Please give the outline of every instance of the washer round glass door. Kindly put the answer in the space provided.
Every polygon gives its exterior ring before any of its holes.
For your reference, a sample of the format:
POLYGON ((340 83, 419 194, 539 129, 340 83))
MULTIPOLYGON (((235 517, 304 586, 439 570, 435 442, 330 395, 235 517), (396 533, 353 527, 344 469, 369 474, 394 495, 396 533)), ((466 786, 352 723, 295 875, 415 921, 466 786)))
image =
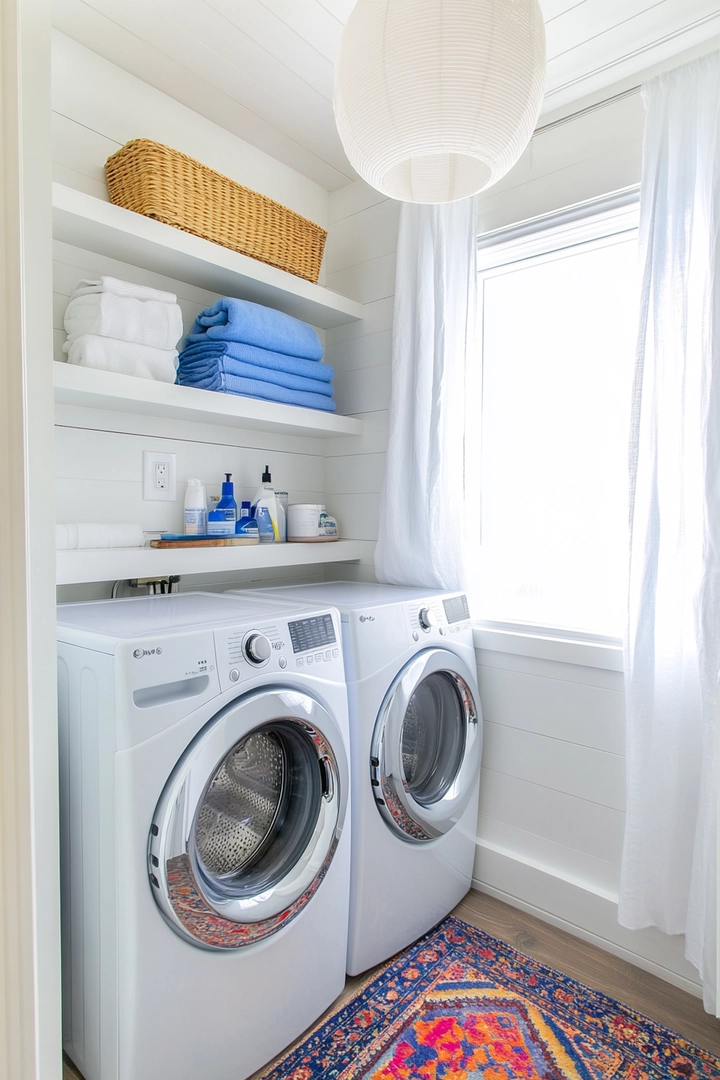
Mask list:
POLYGON ((445 649, 430 649, 417 655, 399 674, 389 689, 377 720, 371 746, 371 781, 377 806, 385 820, 404 840, 422 842, 434 839, 448 831, 458 820, 470 800, 478 780, 482 743, 481 712, 473 688, 475 680, 459 657, 445 649))
POLYGON ((343 825, 347 799, 347 761, 338 730, 326 708, 312 698, 296 691, 263 689, 238 700, 218 714, 194 739, 174 769, 159 800, 150 831, 148 855, 151 888, 164 917, 178 934, 200 947, 232 950, 265 938, 296 917, 320 885, 332 861, 343 825))

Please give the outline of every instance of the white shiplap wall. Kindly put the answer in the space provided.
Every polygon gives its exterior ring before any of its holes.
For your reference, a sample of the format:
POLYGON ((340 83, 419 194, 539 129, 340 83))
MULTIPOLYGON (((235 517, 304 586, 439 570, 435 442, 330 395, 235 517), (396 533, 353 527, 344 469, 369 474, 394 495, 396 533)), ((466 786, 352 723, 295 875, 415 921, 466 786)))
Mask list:
POLYGON ((367 541, 361 564, 328 569, 334 578, 343 576, 374 581, 373 556, 378 527, 380 493, 384 474, 390 388, 391 333, 393 310, 395 263, 399 204, 385 198, 362 182, 358 181, 330 195, 330 223, 326 257, 327 285, 367 305, 365 320, 326 331, 326 359, 336 370, 335 385, 339 411, 364 418, 364 436, 332 440, 326 447, 326 480, 327 502, 337 514, 345 537, 367 541))
MULTIPOLYGON (((211 494, 218 491, 224 472, 233 472, 237 498, 250 498, 257 488, 265 463, 270 465, 276 487, 289 490, 293 501, 324 501, 324 440, 146 418, 139 423, 148 434, 126 433, 124 415, 62 406, 58 411, 56 433, 56 509, 58 521, 139 522, 146 531, 181 529, 185 481, 191 476, 201 477, 211 494), (142 451, 163 450, 177 454, 177 501, 172 504, 142 500, 142 451)), ((56 33, 53 44, 53 166, 55 179, 101 198, 107 198, 102 169, 107 156, 132 137, 149 137, 174 146, 326 225, 329 194, 317 185, 64 36, 56 33)), ((81 278, 94 278, 104 273, 178 293, 186 333, 199 310, 216 299, 216 295, 172 279, 55 241, 54 246, 54 359, 63 361, 63 316, 73 285, 81 278)), ((184 576, 181 587, 222 587, 268 579, 296 580, 322 576, 322 568, 222 575, 218 581, 184 576)), ((60 600, 108 596, 108 583, 59 588, 60 600)))
POLYGON ((325 227, 328 219, 328 195, 327 190, 238 137, 56 30, 52 42, 53 179, 107 200, 103 168, 106 158, 131 139, 146 138, 161 142, 187 154, 239 182, 270 197, 325 227))
POLYGON ((624 697, 620 654, 609 657, 607 668, 479 648, 477 654, 479 683, 485 723, 485 737, 475 872, 476 885, 632 961, 696 994, 701 989, 694 970, 684 958, 682 936, 668 937, 654 930, 627 931, 617 923, 617 900, 625 805, 624 697))
POLYGON ((640 94, 634 94, 536 135, 513 169, 496 185, 479 198, 478 213, 479 232, 489 232, 639 183, 640 178, 644 108, 640 94))

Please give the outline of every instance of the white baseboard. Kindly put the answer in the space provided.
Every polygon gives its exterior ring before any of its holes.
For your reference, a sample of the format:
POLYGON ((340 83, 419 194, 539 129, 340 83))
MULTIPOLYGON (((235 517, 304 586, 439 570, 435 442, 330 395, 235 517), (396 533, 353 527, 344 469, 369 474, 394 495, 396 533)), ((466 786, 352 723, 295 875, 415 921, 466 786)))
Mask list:
POLYGON ((606 896, 594 891, 590 885, 582 885, 555 875, 550 870, 533 865, 515 853, 500 850, 478 841, 478 850, 472 887, 533 915, 645 970, 697 997, 702 997, 702 988, 694 969, 684 957, 684 939, 681 935, 667 936, 652 928, 636 931, 627 930, 617 923, 617 904, 606 896))

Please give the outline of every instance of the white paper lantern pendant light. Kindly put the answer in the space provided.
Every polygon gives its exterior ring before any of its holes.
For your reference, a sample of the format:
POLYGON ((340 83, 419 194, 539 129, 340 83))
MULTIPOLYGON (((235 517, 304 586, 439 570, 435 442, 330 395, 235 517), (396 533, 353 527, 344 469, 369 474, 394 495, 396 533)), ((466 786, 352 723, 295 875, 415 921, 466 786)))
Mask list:
POLYGON ((467 197, 493 185, 514 165, 530 140, 542 103, 545 80, 545 31, 538 0, 358 0, 343 31, 336 63, 334 104, 337 127, 347 156, 358 173, 375 188, 394 199, 420 203, 443 203, 467 197))

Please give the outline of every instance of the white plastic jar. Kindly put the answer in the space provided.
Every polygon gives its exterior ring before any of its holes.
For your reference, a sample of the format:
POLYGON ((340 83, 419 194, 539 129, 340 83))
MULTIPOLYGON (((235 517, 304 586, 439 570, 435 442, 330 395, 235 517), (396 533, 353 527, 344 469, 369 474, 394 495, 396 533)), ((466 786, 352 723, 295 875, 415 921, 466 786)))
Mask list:
POLYGON ((288 541, 315 539, 319 536, 319 522, 321 513, 325 510, 325 504, 289 504, 287 512, 287 537, 288 541))

